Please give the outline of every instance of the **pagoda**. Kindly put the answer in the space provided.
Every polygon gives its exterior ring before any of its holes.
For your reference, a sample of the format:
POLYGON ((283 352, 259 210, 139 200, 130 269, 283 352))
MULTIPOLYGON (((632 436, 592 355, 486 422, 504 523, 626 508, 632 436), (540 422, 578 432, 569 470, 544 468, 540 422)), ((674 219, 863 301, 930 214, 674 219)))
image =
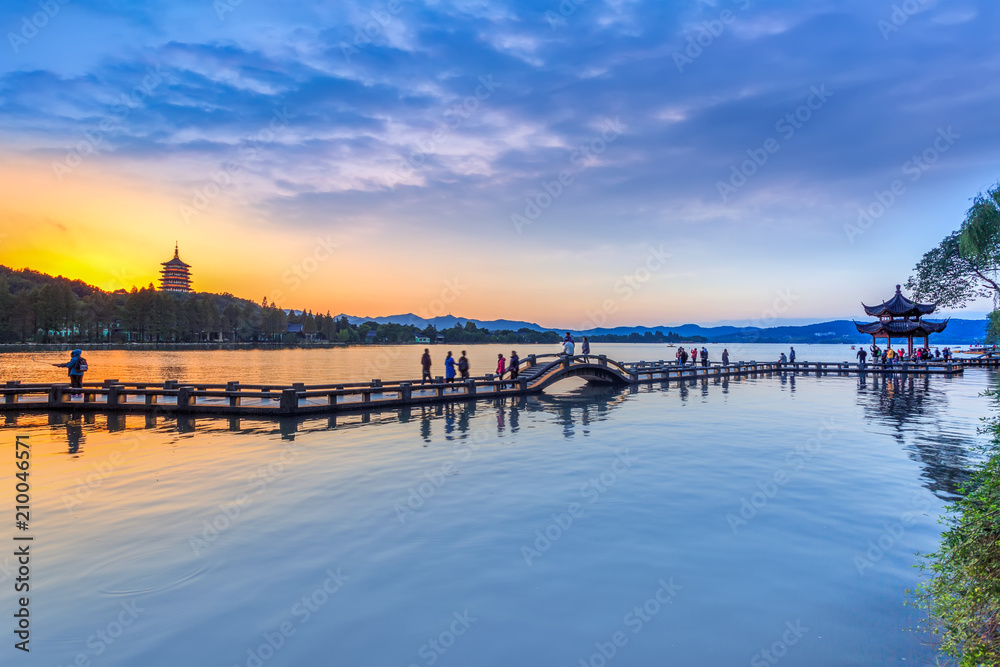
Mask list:
POLYGON ((866 323, 854 322, 859 333, 871 334, 874 345, 876 338, 886 338, 887 349, 891 349, 891 338, 906 338, 908 342, 908 353, 913 354, 913 338, 924 338, 924 348, 929 347, 929 334, 945 331, 948 320, 941 322, 924 321, 920 317, 933 313, 937 304, 922 304, 909 300, 901 294, 900 285, 896 285, 896 293, 891 299, 878 306, 870 307, 861 303, 867 315, 880 318, 876 322, 866 323))
POLYGON ((169 261, 161 263, 162 268, 161 270, 160 287, 161 291, 170 292, 179 292, 188 293, 192 291, 191 286, 190 265, 186 264, 179 257, 178 248, 175 242, 175 250, 174 257, 169 261))

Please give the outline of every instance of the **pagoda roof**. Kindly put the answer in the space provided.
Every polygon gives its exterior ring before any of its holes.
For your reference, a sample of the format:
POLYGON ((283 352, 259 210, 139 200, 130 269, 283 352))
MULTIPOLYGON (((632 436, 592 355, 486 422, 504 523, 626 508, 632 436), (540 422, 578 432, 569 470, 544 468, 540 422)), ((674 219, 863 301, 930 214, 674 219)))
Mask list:
POLYGON ((178 247, 175 243, 175 252, 174 257, 166 262, 161 263, 162 266, 174 268, 173 267, 186 269, 191 267, 189 265, 180 260, 179 255, 178 247))
POLYGON ((869 316, 880 317, 886 316, 899 317, 919 317, 933 312, 936 308, 936 304, 923 304, 912 301, 901 294, 901 286, 897 284, 895 295, 889 300, 877 306, 868 306, 862 303, 863 308, 869 316))
POLYGON ((889 335, 903 337, 924 337, 934 333, 939 333, 945 330, 949 320, 937 322, 902 319, 904 320, 879 321, 868 323, 862 323, 854 322, 859 333, 874 335, 878 337, 889 335))

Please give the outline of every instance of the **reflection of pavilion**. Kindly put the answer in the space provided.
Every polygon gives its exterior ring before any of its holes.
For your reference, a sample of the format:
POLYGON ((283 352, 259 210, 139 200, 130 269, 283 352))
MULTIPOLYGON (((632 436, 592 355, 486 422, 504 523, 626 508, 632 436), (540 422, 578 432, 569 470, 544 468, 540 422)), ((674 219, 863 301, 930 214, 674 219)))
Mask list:
POLYGON ((923 470, 924 486, 940 498, 947 500, 958 497, 960 486, 968 479, 970 441, 966 438, 947 432, 948 396, 937 381, 925 376, 917 378, 900 374, 889 374, 884 376, 874 375, 868 377, 861 375, 858 380, 858 401, 864 410, 866 421, 883 425, 923 470))
POLYGON ((873 307, 862 305, 868 315, 880 318, 875 322, 861 324, 854 322, 859 333, 871 334, 873 346, 877 338, 886 338, 887 348, 891 348, 891 338, 906 338, 908 342, 908 353, 913 354, 913 339, 923 337, 925 349, 929 346, 929 334, 943 332, 948 322, 930 322, 921 320, 921 316, 931 314, 936 308, 936 304, 922 304, 911 301, 901 294, 900 285, 896 284, 896 294, 888 301, 884 301, 881 305, 873 307))

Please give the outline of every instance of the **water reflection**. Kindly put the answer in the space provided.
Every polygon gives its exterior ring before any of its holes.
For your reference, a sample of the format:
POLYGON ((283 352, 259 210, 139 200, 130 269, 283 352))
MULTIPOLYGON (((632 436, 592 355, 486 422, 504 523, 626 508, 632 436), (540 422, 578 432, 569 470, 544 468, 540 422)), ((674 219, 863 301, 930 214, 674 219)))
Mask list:
POLYGON ((884 426, 890 435, 907 451, 910 458, 920 463, 923 471, 924 486, 941 499, 950 500, 959 496, 959 489, 968 478, 970 442, 965 434, 949 430, 949 416, 950 409, 947 380, 940 378, 905 376, 901 374, 874 374, 870 377, 858 376, 858 404, 863 408, 866 420, 884 426))
MULTIPOLYGON (((45 423, 64 434, 67 454, 84 455, 87 431, 141 429, 190 434, 197 432, 231 432, 273 435, 289 441, 304 433, 365 427, 392 422, 405 424, 415 420, 421 444, 427 447, 439 437, 452 442, 495 433, 499 438, 518 434, 525 414, 550 414, 565 439, 590 436, 592 423, 612 418, 612 413, 636 394, 659 394, 667 400, 673 396, 683 404, 696 398, 706 403, 714 391, 729 395, 732 385, 746 384, 746 379, 689 379, 623 388, 577 385, 558 393, 423 405, 316 417, 292 417, 275 419, 178 415, 72 414, 6 413, 5 427, 22 427, 45 423)), ((971 464, 968 425, 952 413, 949 378, 873 374, 856 378, 857 401, 867 422, 878 426, 921 466, 924 486, 943 500, 954 498, 967 478, 971 464)), ((773 379, 783 391, 795 392, 797 379, 794 371, 760 374, 773 379)), ((999 376, 991 373, 986 386, 996 386, 999 376)), ((766 387, 754 389, 745 386, 743 390, 766 391, 766 387)), ((851 380, 843 378, 846 387, 851 380)))

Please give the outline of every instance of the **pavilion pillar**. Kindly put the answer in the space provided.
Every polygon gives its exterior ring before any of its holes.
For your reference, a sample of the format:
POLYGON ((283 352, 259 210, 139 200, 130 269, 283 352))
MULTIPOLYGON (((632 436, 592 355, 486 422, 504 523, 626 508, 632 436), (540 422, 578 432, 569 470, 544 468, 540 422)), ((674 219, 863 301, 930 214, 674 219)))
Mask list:
POLYGON ((924 349, 929 349, 929 335, 928 335, 924 337, 924 349))
POLYGON ((913 339, 912 335, 908 337, 908 356, 912 356, 913 350, 913 339))

